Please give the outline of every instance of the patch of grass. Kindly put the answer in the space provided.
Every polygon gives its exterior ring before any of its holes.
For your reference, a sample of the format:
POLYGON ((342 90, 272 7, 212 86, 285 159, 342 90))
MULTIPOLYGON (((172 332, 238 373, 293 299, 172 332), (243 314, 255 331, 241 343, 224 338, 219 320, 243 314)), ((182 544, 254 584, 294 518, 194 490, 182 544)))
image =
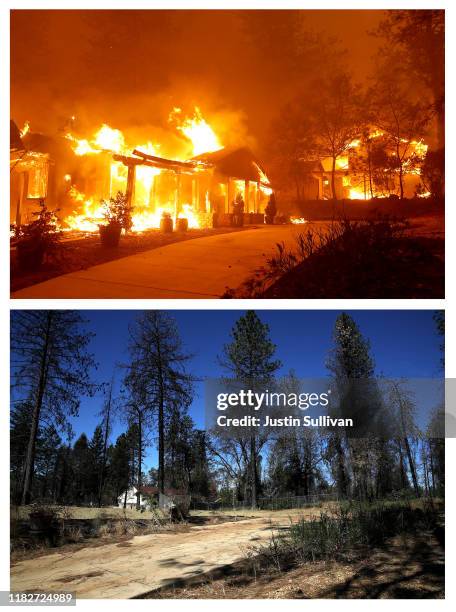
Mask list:
POLYGON ((387 539, 398 534, 437 529, 438 523, 438 510, 433 506, 427 505, 417 508, 406 502, 384 504, 379 502, 374 504, 343 504, 332 512, 321 512, 319 518, 304 519, 291 523, 288 532, 284 535, 273 535, 267 545, 251 548, 248 555, 252 563, 258 566, 275 566, 279 571, 292 566, 296 563, 335 560, 343 559, 371 548, 383 545, 387 539))
MULTIPOLYGON (((68 519, 119 519, 123 518, 134 519, 157 519, 161 518, 165 521, 166 517, 158 508, 152 510, 138 511, 135 509, 114 507, 104 507, 100 508, 94 507, 62 506, 49 504, 45 506, 56 512, 58 516, 68 519)), ((31 512, 35 506, 32 505, 28 506, 11 506, 11 516, 21 520, 27 520, 31 512)))

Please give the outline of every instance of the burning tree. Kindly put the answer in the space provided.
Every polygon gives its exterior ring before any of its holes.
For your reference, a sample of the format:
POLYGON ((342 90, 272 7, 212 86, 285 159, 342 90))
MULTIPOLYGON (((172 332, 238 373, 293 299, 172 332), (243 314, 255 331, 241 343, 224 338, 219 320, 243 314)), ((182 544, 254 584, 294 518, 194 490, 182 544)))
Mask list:
POLYGON ((348 74, 341 74, 316 83, 316 90, 320 93, 314 98, 310 113, 310 130, 314 138, 318 158, 330 157, 331 161, 331 189, 333 199, 337 200, 337 195, 335 178, 337 166, 345 163, 344 157, 352 146, 353 141, 358 138, 365 124, 365 117, 362 112, 361 102, 358 91, 348 74))
POLYGON ((392 73, 390 67, 379 72, 375 88, 370 91, 372 102, 371 110, 373 122, 382 133, 387 145, 392 150, 393 162, 398 178, 400 199, 404 199, 404 173, 419 173, 419 167, 428 147, 415 139, 423 133, 430 120, 430 109, 428 104, 412 100, 402 84, 397 74, 392 73))
POLYGON ((279 151, 278 156, 281 160, 281 165, 288 165, 295 180, 299 194, 299 180, 302 162, 316 162, 326 159, 330 160, 331 192, 332 198, 337 200, 336 173, 342 170, 348 170, 348 154, 365 127, 367 119, 360 95, 349 74, 339 74, 314 81, 311 88, 312 92, 311 97, 303 93, 284 109, 279 120, 274 127, 274 135, 277 139, 279 151))

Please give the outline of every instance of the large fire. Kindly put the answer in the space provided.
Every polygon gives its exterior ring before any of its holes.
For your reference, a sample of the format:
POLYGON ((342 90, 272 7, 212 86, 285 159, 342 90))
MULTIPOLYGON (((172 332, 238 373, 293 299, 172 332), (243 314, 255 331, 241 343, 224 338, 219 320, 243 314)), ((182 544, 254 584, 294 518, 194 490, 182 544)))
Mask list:
MULTIPOLYGON (((216 151, 221 149, 222 145, 214 131, 209 124, 205 121, 199 108, 195 107, 194 112, 194 116, 190 118, 185 118, 182 122, 177 124, 177 130, 183 134, 186 138, 192 142, 194 157, 203 153, 216 151)), ((180 108, 175 107, 169 117, 170 122, 178 121, 182 112, 180 108)))
MULTIPOLYGON (((132 231, 139 232, 159 227, 164 212, 175 218, 187 218, 189 228, 197 228, 201 226, 200 217, 190 203, 179 203, 179 211, 177 211, 175 199, 171 193, 169 202, 151 202, 155 178, 164 171, 160 168, 139 164, 136 168, 135 185, 135 203, 132 215, 132 231)), ((160 146, 149 141, 144 144, 132 144, 127 142, 123 132, 104 123, 90 138, 78 138, 68 131, 66 138, 71 141, 74 153, 78 156, 89 156, 107 153, 129 156, 135 150, 154 156, 160 157, 160 146)), ((177 131, 191 143, 193 156, 221 149, 222 145, 217 135, 204 118, 199 108, 195 107, 193 116, 185 117, 180 108, 174 108, 169 119, 175 124, 177 131)), ((97 232, 100 224, 104 223, 104 204, 93 197, 87 197, 72 183, 69 188, 69 195, 77 206, 77 211, 66 217, 65 222, 68 230, 77 230, 85 232, 97 232)), ((109 190, 111 195, 115 195, 118 191, 125 191, 127 179, 127 169, 122 162, 110 159, 110 181, 109 190)))
MULTIPOLYGON (((426 157, 428 146, 423 140, 413 140, 401 139, 399 146, 402 147, 405 160, 402 165, 404 175, 419 175, 421 172, 419 165, 413 163, 416 161, 421 161, 426 157)), ((360 180, 355 177, 349 175, 347 178, 347 183, 343 183, 348 187, 348 198, 354 200, 369 200, 373 197, 378 198, 385 198, 389 195, 377 189, 373 188, 373 194, 371 194, 367 186, 366 178, 360 180)), ((344 169, 348 171, 349 167, 349 155, 347 154, 337 159, 336 166, 337 169, 344 169)), ((375 129, 369 133, 368 140, 372 141, 385 135, 381 130, 375 129)), ((350 143, 348 148, 355 151, 363 146, 360 140, 356 139, 350 143)), ((429 197, 430 193, 419 194, 419 197, 429 197)), ((395 152, 391 153, 394 157, 395 152)), ((386 174, 387 169, 383 170, 386 174)))

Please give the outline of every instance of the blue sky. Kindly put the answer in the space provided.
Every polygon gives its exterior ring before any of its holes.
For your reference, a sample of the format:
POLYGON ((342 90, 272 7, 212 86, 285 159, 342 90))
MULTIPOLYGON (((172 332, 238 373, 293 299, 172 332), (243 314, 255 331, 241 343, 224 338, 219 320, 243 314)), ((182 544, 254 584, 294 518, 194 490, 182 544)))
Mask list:
MULTIPOLYGON (((365 310, 361 311, 347 311, 356 321, 365 337, 369 338, 376 365, 376 373, 387 377, 432 378, 442 375, 439 367, 441 338, 436 334, 432 311, 365 310)), ((277 357, 284 363, 279 375, 294 369, 297 375, 302 378, 327 376, 325 362, 332 343, 331 337, 335 319, 340 310, 316 311, 265 310, 257 312, 261 319, 270 326, 270 335, 277 348, 277 357)), ((245 311, 194 310, 184 311, 174 310, 170 313, 175 317, 186 350, 194 355, 189 365, 191 372, 201 379, 218 376, 222 373, 216 359, 225 343, 229 341, 229 333, 235 322, 245 311)), ((99 310, 82 312, 91 331, 97 334, 89 346, 100 366, 93 376, 98 380, 109 381, 116 364, 128 361, 128 327, 138 315, 138 311, 99 310)), ((90 438, 99 419, 98 414, 103 401, 101 397, 81 398, 79 417, 71 419, 76 436, 84 431, 90 438)), ((189 412, 198 427, 204 427, 204 409, 203 382, 196 384, 196 395, 189 412)), ((147 451, 146 468, 156 463, 156 451, 153 444, 147 451)), ((113 427, 113 441, 125 428, 125 424, 119 418, 113 427)), ((118 389, 122 372, 117 369, 116 377, 118 389)))

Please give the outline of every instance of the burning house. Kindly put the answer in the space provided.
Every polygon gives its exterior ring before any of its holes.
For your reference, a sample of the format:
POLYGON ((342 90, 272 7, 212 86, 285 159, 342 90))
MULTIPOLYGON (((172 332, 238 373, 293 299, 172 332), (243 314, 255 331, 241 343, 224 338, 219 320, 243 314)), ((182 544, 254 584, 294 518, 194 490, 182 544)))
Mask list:
POLYGON ((349 145, 344 153, 336 158, 333 171, 333 160, 330 156, 312 160, 298 160, 294 166, 294 170, 298 199, 305 200, 331 199, 333 195, 333 178, 336 198, 343 200, 369 200, 373 198, 385 198, 400 193, 400 176, 405 198, 422 197, 430 195, 421 191, 420 166, 426 155, 428 147, 422 140, 411 140, 401 139, 400 143, 395 143, 379 130, 373 129, 365 141, 355 140, 349 145))
MULTIPOLYGON (((163 215, 169 215, 176 224, 178 218, 186 218, 189 228, 202 228, 217 225, 230 225, 234 202, 240 195, 244 202, 244 223, 263 223, 265 206, 273 189, 261 163, 247 146, 224 147, 216 133, 203 117, 199 108, 195 107, 192 117, 183 117, 180 109, 175 108, 170 115, 174 128, 174 147, 170 147, 164 136, 160 142, 131 143, 121 131, 104 124, 88 138, 79 138, 73 132, 74 117, 58 136, 51 137, 32 132, 26 124, 21 133, 15 124, 11 122, 11 222, 18 224, 29 222, 40 201, 44 200, 50 209, 57 209, 61 228, 68 231, 97 232, 104 219, 103 202, 122 191, 132 212, 132 231, 140 232, 159 227, 163 215)), ((415 197, 421 184, 419 162, 424 159, 428 147, 421 141, 402 141, 395 152, 381 131, 373 130, 366 142, 354 140, 335 161, 328 157, 312 160, 298 160, 293 170, 298 200, 324 200, 333 198, 333 186, 338 199, 358 200, 387 197, 398 193, 400 175, 405 198, 415 197)))
MULTIPOLYGON (((183 120, 177 127, 187 146, 181 155, 163 156, 161 143, 127 144, 123 132, 103 124, 91 139, 77 138, 70 130, 54 139, 31 133, 27 143, 22 142, 17 127, 14 134, 16 139, 14 152, 18 160, 15 170, 17 174, 33 161, 36 168, 40 159, 42 170, 34 175, 35 184, 40 176, 40 189, 34 192, 37 200, 44 199, 50 208, 57 208, 62 229, 96 233, 104 217, 102 202, 122 191, 132 211, 132 231, 141 231, 159 227, 163 213, 168 214, 175 220, 186 217, 189 228, 210 227, 217 223, 221 225, 229 224, 229 216, 233 211, 233 202, 240 193, 244 201, 245 222, 263 223, 264 208, 272 191, 269 180, 261 164, 247 147, 224 148, 215 133, 196 108, 193 118, 183 120), (31 153, 33 145, 37 152, 31 153), (26 156, 20 159, 21 152, 26 156)), ((11 218, 14 223, 27 222, 33 209, 19 185, 12 195, 11 218)))
POLYGON ((10 214, 11 222, 18 224, 30 222, 31 218, 31 212, 36 209, 36 204, 41 200, 47 198, 49 190, 48 180, 51 161, 49 155, 38 150, 28 148, 23 140, 29 128, 27 123, 21 132, 12 120, 10 126, 10 214))

